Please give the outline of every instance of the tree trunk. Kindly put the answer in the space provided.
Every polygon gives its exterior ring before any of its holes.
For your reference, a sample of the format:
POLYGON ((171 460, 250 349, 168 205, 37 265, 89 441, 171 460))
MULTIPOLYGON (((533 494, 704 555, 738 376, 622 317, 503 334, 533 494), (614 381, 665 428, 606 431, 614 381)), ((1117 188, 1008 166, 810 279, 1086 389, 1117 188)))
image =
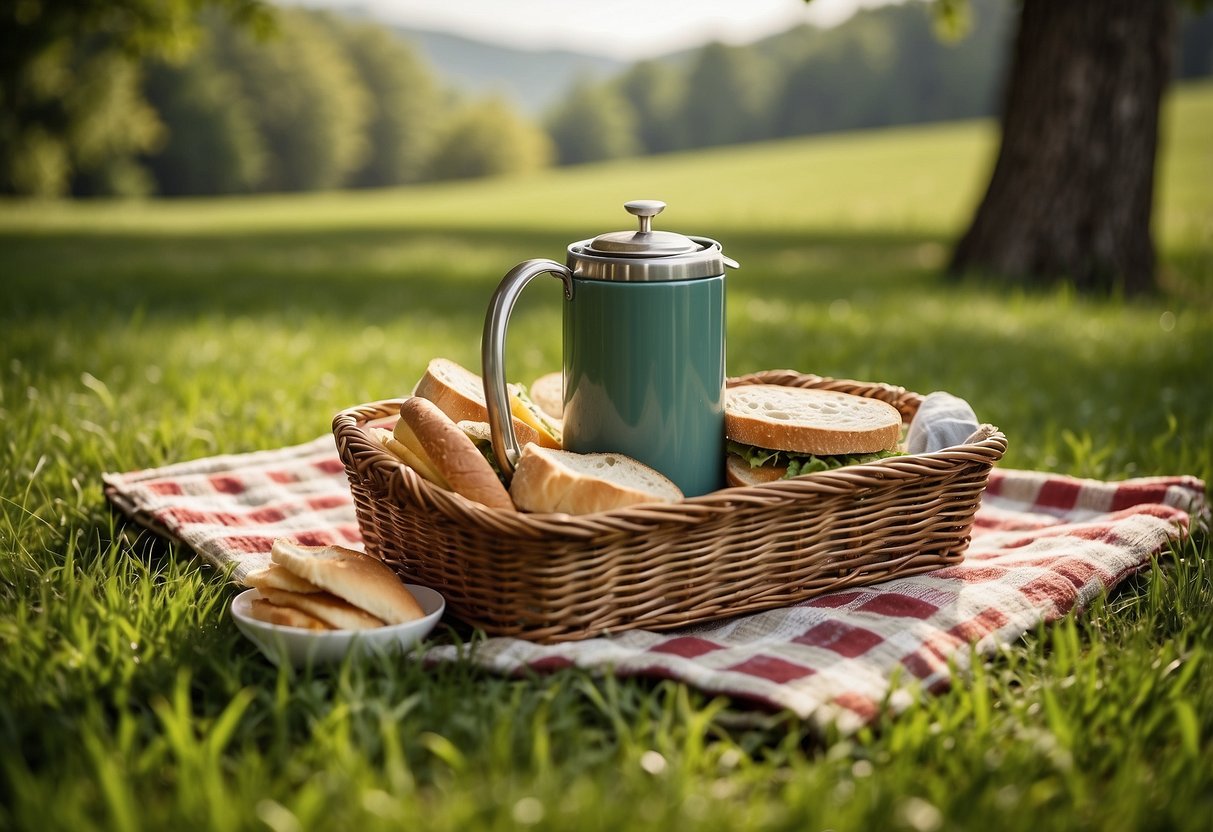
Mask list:
POLYGON ((1173 0, 1024 0, 1004 104, 1001 147, 988 188, 969 229, 956 246, 950 269, 953 273, 976 271, 1005 281, 1068 280, 1081 289, 1140 291, 1154 286, 1154 249, 1150 230, 1160 102, 1169 78, 1177 11, 1173 0))

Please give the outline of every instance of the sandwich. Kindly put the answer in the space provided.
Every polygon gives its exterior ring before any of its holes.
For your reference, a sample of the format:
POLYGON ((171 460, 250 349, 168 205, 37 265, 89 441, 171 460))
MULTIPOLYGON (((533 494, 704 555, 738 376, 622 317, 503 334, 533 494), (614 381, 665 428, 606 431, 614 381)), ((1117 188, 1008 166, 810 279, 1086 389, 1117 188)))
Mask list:
POLYGON ((424 618, 424 611, 396 573, 381 561, 358 551, 335 545, 312 547, 281 538, 273 541, 270 566, 247 575, 245 582, 258 590, 260 596, 251 605, 251 617, 273 624, 311 630, 370 629, 424 618))
MULTIPOLYGON (((481 377, 449 359, 437 358, 430 361, 426 371, 413 390, 414 396, 430 400, 453 421, 488 422, 489 418, 485 396, 484 383, 481 377)), ((532 443, 558 449, 562 447, 560 420, 556 420, 531 400, 525 388, 520 385, 507 385, 514 431, 520 447, 532 443)))
POLYGON ((560 512, 570 514, 587 514, 647 503, 674 503, 682 500, 684 495, 676 485, 662 474, 632 458, 612 453, 596 453, 582 454, 530 445, 524 448, 515 470, 509 492, 519 510, 536 512, 560 512))
POLYGON ((726 479, 731 486, 749 486, 899 455, 902 421, 899 410, 881 400, 832 391, 774 385, 743 385, 727 389, 725 407, 726 459, 726 479))
POLYGON ((384 448, 436 486, 456 493, 488 507, 513 511, 514 506, 499 476, 470 437, 430 400, 414 396, 404 401, 400 410, 400 418, 391 432, 376 428, 371 432, 384 448))
POLYGON ((478 422, 466 420, 456 424, 464 433, 486 460, 503 485, 508 487, 508 481, 497 459, 492 446, 491 431, 490 425, 486 422, 478 422))

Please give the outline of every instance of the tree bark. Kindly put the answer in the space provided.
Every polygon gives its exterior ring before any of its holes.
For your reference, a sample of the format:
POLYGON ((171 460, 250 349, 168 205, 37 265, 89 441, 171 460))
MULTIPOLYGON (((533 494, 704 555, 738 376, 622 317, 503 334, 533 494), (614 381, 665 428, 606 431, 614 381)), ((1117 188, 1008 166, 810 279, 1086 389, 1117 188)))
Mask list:
POLYGON ((1170 75, 1177 12, 1174 0, 1024 0, 1004 103, 1001 146, 988 188, 969 229, 956 246, 950 268, 953 273, 974 272, 1010 282, 1070 280, 1078 289, 1141 291, 1153 287, 1155 262, 1151 223, 1160 102, 1170 75))

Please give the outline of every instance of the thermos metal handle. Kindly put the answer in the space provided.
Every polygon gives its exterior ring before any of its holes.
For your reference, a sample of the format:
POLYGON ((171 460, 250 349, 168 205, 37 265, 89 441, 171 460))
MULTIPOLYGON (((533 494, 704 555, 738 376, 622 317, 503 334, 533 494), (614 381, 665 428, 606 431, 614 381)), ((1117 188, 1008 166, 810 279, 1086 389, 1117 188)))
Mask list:
POLYGON ((511 479, 521 451, 513 426, 504 363, 505 340, 509 316, 518 297, 525 286, 535 277, 548 272, 562 280, 566 299, 573 297, 573 273, 561 263, 547 259, 532 259, 519 264, 505 275, 492 297, 486 317, 482 345, 483 380, 494 455, 507 480, 511 479))

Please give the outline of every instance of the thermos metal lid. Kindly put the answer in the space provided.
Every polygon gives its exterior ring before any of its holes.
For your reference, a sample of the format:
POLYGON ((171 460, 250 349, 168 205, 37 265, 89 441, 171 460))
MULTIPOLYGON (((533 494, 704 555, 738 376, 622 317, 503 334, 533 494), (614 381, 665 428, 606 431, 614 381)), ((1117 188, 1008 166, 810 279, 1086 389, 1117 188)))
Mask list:
POLYGON ((604 233, 591 240, 583 240, 569 246, 567 264, 575 277, 596 280, 635 282, 683 280, 718 276, 723 274, 725 265, 736 268, 738 263, 723 255, 720 244, 708 238, 686 236, 672 232, 652 230, 652 218, 666 208, 665 203, 655 200, 635 200, 624 204, 625 209, 639 219, 639 230, 604 233))

